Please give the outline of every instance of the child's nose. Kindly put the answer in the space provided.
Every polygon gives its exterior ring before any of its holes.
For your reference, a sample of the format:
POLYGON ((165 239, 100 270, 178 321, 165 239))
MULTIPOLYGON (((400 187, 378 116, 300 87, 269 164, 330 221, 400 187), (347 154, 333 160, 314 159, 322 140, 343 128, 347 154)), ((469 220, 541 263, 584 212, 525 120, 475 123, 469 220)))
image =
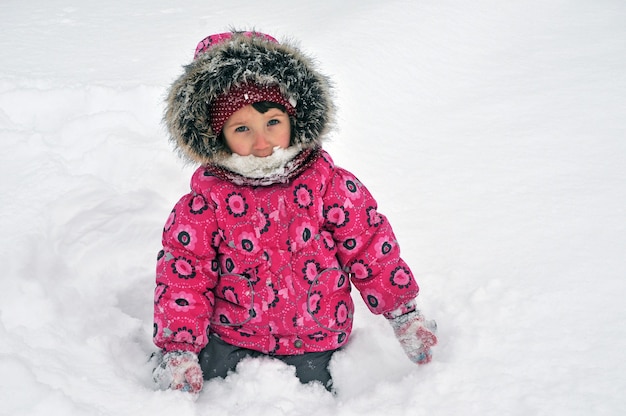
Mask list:
POLYGON ((257 149, 264 149, 268 147, 269 146, 269 142, 268 142, 264 133, 261 132, 256 134, 255 147, 257 149))

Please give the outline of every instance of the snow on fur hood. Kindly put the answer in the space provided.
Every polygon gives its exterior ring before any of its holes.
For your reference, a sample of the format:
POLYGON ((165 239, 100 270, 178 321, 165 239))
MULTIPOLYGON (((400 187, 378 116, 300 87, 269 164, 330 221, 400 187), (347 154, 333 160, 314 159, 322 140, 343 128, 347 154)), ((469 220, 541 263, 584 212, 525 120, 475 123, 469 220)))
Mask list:
POLYGON ((197 56, 195 60, 184 67, 184 72, 172 85, 167 96, 164 121, 176 148, 185 159, 202 164, 213 163, 231 153, 224 142, 211 129, 209 116, 211 103, 220 95, 239 85, 252 82, 262 86, 278 85, 283 95, 291 102, 295 104, 296 114, 292 121, 294 132, 292 145, 297 145, 303 148, 312 148, 320 145, 323 137, 330 127, 334 114, 334 106, 331 100, 330 83, 327 77, 318 72, 312 60, 290 42, 275 43, 264 37, 233 32, 231 38, 213 46, 197 56))

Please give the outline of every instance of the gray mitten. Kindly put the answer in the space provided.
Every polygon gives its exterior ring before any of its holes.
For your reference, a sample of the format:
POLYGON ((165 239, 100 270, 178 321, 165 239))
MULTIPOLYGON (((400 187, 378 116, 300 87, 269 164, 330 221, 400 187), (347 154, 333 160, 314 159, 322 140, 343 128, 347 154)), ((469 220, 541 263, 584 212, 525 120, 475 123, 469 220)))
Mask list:
POLYGON ((153 379, 159 388, 163 390, 170 389, 188 392, 196 394, 201 391, 203 384, 203 374, 196 354, 188 351, 171 351, 162 355, 160 362, 153 371, 153 379))
POLYGON ((414 362, 418 364, 426 364, 432 360, 432 356, 431 347, 437 345, 437 339, 436 334, 437 326, 434 320, 427 321, 416 307, 414 299, 400 308, 385 315, 392 327, 395 335, 399 341, 407 356, 414 362))

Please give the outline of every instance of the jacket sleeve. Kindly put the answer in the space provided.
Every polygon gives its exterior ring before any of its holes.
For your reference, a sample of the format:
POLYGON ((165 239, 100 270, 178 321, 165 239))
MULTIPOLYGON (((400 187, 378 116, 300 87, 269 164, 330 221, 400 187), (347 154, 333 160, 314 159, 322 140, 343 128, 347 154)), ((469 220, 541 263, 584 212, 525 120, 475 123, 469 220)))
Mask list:
POLYGON ((354 175, 343 169, 336 167, 325 194, 324 209, 325 229, 332 233, 337 246, 338 258, 344 269, 350 276, 352 282, 371 311, 376 314, 386 313, 396 309, 417 296, 419 288, 409 267, 400 256, 400 250, 391 226, 385 216, 378 212, 376 201, 365 187, 354 175))
POLYGON ((216 250, 219 240, 213 207, 210 202, 203 194, 192 191, 179 200, 172 211, 164 227, 162 243, 164 248, 158 253, 154 307, 154 344, 167 351, 178 350, 192 351, 198 353, 208 342, 207 332, 214 307, 214 296, 212 289, 216 286, 218 277, 216 262, 216 250))

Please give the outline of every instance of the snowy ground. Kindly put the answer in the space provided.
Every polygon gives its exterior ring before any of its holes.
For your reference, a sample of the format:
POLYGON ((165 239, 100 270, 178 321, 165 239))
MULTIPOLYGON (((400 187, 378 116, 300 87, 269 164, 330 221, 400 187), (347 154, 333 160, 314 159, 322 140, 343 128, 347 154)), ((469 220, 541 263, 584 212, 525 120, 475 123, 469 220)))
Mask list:
POLYGON ((0 279, 0 415, 391 415, 622 415, 626 413, 626 309, 623 304, 626 278, 626 3, 618 1, 435 1, 185 1, 4 0, 0 6, 0 108, 1 260, 4 270, 0 279), (417 368, 407 361, 385 321, 359 308, 352 343, 336 357, 332 368, 339 393, 333 398, 318 386, 300 386, 289 367, 270 360, 247 361, 228 379, 209 382, 195 403, 180 393, 154 391, 150 379, 152 299, 155 256, 160 247, 160 230, 173 204, 186 192, 192 167, 183 165, 171 150, 161 123, 164 90, 192 57, 197 40, 230 27, 263 29, 279 38, 295 37, 335 81, 339 114, 338 127, 327 147, 337 163, 353 171, 372 191, 395 228, 406 258, 421 283, 421 309, 440 324, 440 341, 433 364, 417 368))

